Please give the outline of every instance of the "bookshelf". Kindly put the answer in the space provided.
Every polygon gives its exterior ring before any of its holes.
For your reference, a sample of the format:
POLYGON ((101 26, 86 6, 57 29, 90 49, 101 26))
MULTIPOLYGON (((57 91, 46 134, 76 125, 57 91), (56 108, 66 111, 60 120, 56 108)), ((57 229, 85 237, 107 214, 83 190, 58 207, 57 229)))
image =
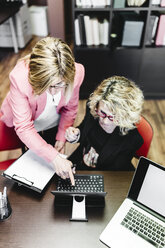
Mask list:
MULTIPOLYGON (((73 27, 74 53, 76 61, 83 64, 85 68, 85 79, 80 91, 80 99, 87 99, 89 95, 103 79, 113 75, 120 75, 132 79, 143 91, 146 99, 165 99, 165 71, 164 67, 165 57, 165 45, 156 46, 155 41, 151 44, 147 46, 147 42, 150 23, 150 17, 153 15, 158 15, 165 14, 165 8, 157 5, 153 5, 151 0, 146 1, 141 7, 132 7, 127 6, 127 0, 123 8, 114 8, 115 0, 111 0, 111 4, 109 6, 99 7, 76 7, 76 0, 72 0, 72 19, 73 27), (75 21, 80 14, 86 15, 91 18, 96 18, 102 23, 104 19, 108 19, 108 42, 106 45, 102 44, 96 45, 77 45, 76 35, 77 29, 75 29, 75 21), (116 38, 116 17, 125 15, 126 14, 130 15, 130 13, 137 13, 140 17, 143 23, 141 31, 140 39, 138 45, 122 45, 119 39, 120 34, 118 33, 116 38)), ((126 39, 126 44, 130 42, 130 39, 126 39)), ((123 30, 119 31, 124 35, 123 34, 123 30)), ((156 30, 155 36, 155 40, 157 32, 156 30)), ((158 28, 159 23, 158 21, 157 26, 158 28)), ((137 35, 135 31, 135 37, 137 35)), ((136 40, 132 41, 136 43, 136 40)))

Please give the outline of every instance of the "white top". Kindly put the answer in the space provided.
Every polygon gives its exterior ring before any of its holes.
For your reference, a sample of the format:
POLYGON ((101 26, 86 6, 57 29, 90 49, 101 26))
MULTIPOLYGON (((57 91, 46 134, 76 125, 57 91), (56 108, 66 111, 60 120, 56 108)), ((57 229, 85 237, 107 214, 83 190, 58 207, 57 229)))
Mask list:
POLYGON ((57 126, 59 122, 60 116, 57 112, 57 110, 56 110, 61 98, 61 92, 59 91, 56 95, 52 95, 48 92, 46 92, 47 94, 47 100, 46 105, 44 110, 38 117, 34 122, 34 126, 37 131, 37 132, 50 129, 51 128, 57 126))

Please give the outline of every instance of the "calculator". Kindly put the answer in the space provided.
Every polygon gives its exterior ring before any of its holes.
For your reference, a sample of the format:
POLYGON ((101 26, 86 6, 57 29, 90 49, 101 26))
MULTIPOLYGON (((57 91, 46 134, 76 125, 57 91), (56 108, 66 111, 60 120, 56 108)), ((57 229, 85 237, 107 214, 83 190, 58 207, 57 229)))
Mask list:
POLYGON ((103 175, 94 175, 82 174, 78 174, 74 176, 75 180, 75 186, 72 186, 69 178, 64 180, 59 177, 57 181, 56 189, 55 191, 51 191, 52 194, 57 195, 72 195, 70 196, 76 195, 95 196, 100 196, 102 197, 106 195, 106 192, 104 192, 104 179, 103 175))

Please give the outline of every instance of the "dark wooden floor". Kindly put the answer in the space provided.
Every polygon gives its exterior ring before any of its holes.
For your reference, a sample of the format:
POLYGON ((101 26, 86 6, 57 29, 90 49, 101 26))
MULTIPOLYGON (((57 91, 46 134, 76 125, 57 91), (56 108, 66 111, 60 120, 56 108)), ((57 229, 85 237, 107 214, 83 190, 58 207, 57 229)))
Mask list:
MULTIPOLYGON (((148 156, 148 158, 160 164, 165 165, 165 100, 145 100, 143 114, 152 125, 154 131, 154 135, 148 156)), ((10 72, 16 63, 19 58, 24 56, 28 54, 31 50, 34 45, 41 37, 33 37, 33 38, 26 47, 25 49, 21 49, 18 54, 14 54, 12 49, 7 50, 3 50, 3 53, 1 53, 2 49, 1 47, 0 52, 3 56, 0 56, 0 106, 2 102, 9 89, 9 80, 8 76, 10 72)), ((75 124, 76 125, 82 121, 85 111, 85 100, 80 100, 78 114, 76 119, 75 124)), ((0 153, 0 160, 1 160, 19 155, 20 151, 15 151, 13 152, 6 152, 0 153)), ((69 153, 75 148, 75 144, 67 147, 67 152, 69 153)), ((138 161, 135 161, 135 165, 136 163, 138 161)))

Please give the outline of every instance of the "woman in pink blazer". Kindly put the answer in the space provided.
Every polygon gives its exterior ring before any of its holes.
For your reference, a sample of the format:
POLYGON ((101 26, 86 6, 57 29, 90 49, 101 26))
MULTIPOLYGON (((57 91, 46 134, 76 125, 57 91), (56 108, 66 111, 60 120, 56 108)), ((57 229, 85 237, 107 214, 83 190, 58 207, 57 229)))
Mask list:
POLYGON ((1 120, 9 127, 14 127, 17 134, 20 139, 26 146, 48 162, 52 162, 55 168, 56 173, 64 179, 70 177, 72 184, 74 184, 74 179, 71 168, 72 164, 69 160, 62 158, 59 154, 59 152, 63 153, 65 141, 65 130, 70 126, 72 126, 77 113, 80 87, 84 78, 84 68, 81 64, 75 63, 72 53, 69 47, 66 43, 59 39, 51 37, 47 37, 37 42, 32 51, 31 54, 25 57, 18 62, 10 74, 10 90, 5 99, 1 107, 1 120), (57 134, 54 141, 55 147, 49 144, 40 136, 39 131, 47 130, 58 125, 57 134))

